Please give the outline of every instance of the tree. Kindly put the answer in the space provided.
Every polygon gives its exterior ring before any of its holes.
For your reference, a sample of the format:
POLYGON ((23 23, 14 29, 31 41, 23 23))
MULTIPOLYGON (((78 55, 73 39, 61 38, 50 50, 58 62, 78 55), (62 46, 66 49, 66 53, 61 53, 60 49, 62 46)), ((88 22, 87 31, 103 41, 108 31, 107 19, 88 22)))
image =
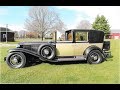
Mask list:
POLYGON ((18 37, 21 38, 25 38, 26 36, 26 31, 24 30, 20 30, 18 33, 18 37))
POLYGON ((59 22, 59 18, 57 13, 52 9, 48 8, 50 7, 44 6, 35 6, 31 7, 31 8, 29 12, 29 18, 26 19, 26 23, 25 24, 26 29, 30 31, 34 31, 40 34, 43 41, 43 38, 47 33, 51 31, 51 30, 56 24, 57 23, 59 22))
POLYGON ((67 30, 67 28, 65 24, 63 23, 65 22, 63 22, 59 19, 58 23, 55 24, 52 31, 52 38, 55 39, 55 31, 57 34, 57 38, 56 36, 57 40, 59 37, 59 40, 64 40, 65 37, 63 37, 65 33, 65 30, 67 30))
MULTIPOLYGON (((92 27, 90 22, 86 20, 82 20, 77 26, 76 28, 79 29, 91 29, 91 27, 92 27)), ((83 40, 83 36, 86 37, 87 37, 87 33, 86 35, 85 32, 79 32, 77 33, 76 34, 76 41, 78 39, 83 40), (78 37, 81 36, 80 38, 78 37)), ((87 39, 85 38, 84 38, 85 40, 87 39)))
POLYGON ((15 33, 14 36, 16 38, 18 38, 19 37, 18 32, 18 31, 13 32, 15 33))
POLYGON ((110 25, 108 23, 108 19, 107 21, 104 15, 99 16, 98 14, 95 20, 92 25, 92 28, 97 30, 101 30, 105 32, 106 33, 110 33, 110 25))
POLYGON ((57 31, 63 31, 67 30, 67 28, 65 24, 63 23, 65 22, 63 22, 59 19, 57 23, 54 25, 52 29, 55 31, 59 30, 57 31))
POLYGON ((38 33, 30 31, 26 33, 26 37, 29 38, 37 38, 38 37, 38 33))
POLYGON ((77 26, 76 28, 79 29, 91 29, 91 23, 90 22, 86 20, 82 20, 77 26))

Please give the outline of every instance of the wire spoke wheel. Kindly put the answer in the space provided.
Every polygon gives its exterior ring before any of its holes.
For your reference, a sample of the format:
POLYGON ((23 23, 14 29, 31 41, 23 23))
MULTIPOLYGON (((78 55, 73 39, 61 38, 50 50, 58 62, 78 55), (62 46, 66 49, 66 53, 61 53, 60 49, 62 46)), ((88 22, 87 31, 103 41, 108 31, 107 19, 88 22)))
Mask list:
POLYGON ((97 64, 102 62, 103 61, 103 57, 101 52, 98 50, 93 50, 89 53, 87 61, 89 62, 87 63, 93 64, 97 64))
POLYGON ((21 68, 25 66, 26 62, 26 58, 24 54, 20 52, 12 52, 14 53, 10 53, 7 58, 6 61, 9 67, 10 66, 12 68, 21 68))
POLYGON ((22 57, 20 55, 16 54, 12 56, 11 56, 10 60, 10 64, 14 66, 16 66, 21 65, 23 61, 22 62, 22 57))
POLYGON ((94 52, 90 55, 91 60, 94 62, 101 60, 100 59, 100 57, 98 53, 94 52))

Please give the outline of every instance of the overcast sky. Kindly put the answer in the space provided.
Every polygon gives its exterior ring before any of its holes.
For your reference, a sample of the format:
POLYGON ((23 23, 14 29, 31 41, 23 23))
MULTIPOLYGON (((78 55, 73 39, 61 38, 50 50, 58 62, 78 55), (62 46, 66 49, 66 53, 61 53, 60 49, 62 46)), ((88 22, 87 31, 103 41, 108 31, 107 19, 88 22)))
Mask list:
MULTIPOLYGON (((120 6, 51 6, 59 13, 60 17, 65 24, 67 25, 68 29, 72 29, 75 28, 78 23, 82 20, 87 20, 91 22, 89 23, 93 23, 93 20, 94 22, 96 16, 99 14, 99 15, 103 15, 107 18, 109 23, 111 27, 111 29, 120 29, 120 23, 119 25, 120 17, 120 6)), ((24 26, 25 20, 28 16, 28 12, 30 7, 28 6, 0 6, 0 26, 5 26, 7 24, 10 29, 16 30, 20 31, 18 30, 24 30, 24 26)))

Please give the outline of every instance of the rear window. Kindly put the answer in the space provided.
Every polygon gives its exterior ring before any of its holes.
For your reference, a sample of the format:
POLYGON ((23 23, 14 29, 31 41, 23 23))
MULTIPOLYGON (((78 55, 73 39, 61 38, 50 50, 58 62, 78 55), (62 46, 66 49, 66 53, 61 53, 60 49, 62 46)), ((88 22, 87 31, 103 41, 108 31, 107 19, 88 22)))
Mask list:
POLYGON ((100 31, 95 30, 97 31, 91 30, 90 30, 88 35, 88 39, 89 43, 103 43, 104 39, 104 32, 100 31))

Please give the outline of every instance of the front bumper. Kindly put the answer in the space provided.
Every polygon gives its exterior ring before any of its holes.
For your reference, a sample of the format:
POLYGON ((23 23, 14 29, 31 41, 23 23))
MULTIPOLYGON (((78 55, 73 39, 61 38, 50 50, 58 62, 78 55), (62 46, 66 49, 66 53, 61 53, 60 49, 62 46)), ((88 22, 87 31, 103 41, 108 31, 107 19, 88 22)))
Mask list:
POLYGON ((4 57, 4 61, 6 61, 6 57, 4 57))

